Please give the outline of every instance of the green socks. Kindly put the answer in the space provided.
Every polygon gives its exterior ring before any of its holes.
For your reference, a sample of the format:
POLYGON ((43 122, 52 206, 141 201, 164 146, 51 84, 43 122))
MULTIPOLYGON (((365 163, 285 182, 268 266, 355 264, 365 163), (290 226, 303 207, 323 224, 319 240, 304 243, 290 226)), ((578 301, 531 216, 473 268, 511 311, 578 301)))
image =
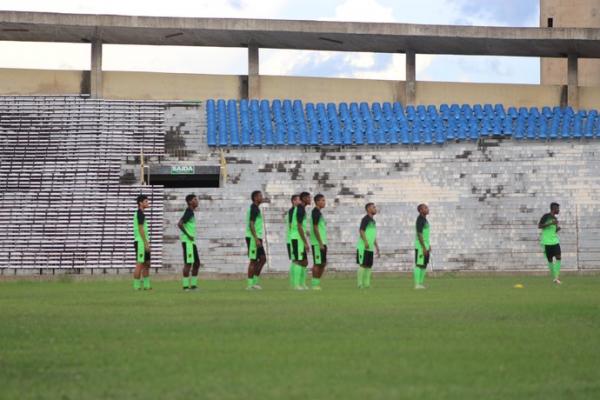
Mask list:
POLYGON ((366 268, 363 275, 364 279, 363 284, 364 288, 370 288, 371 284, 372 268, 366 268))
POLYGON ((133 282, 133 286, 134 290, 140 290, 142 286, 141 279, 134 279, 133 282))
POLYGON ((557 262, 551 263, 553 262, 548 262, 547 264, 553 279, 557 279, 559 274, 560 268, 560 260, 555 261, 557 262))
POLYGON ((554 264, 554 267, 552 271, 553 273, 553 277, 554 279, 558 279, 559 277, 561 266, 561 260, 556 260, 554 264))
POLYGON ((192 276, 191 279, 191 286, 193 287, 197 287, 198 285, 198 276, 192 276))
POLYGON ((260 280, 259 277, 260 276, 254 276, 253 279, 253 285, 258 285, 260 280))
POLYGON ((289 271, 289 284, 292 289, 294 286, 294 277, 295 265, 293 262, 290 264, 289 271))
POLYGON ((144 290, 148 290, 151 289, 150 278, 148 277, 144 277, 143 280, 143 284, 144 290))
POLYGON ((424 285, 424 281, 426 274, 426 268, 422 268, 420 272, 420 284, 423 285, 424 285))
POLYGON ((306 283, 306 268, 296 264, 294 264, 293 267, 293 288, 295 288, 304 287, 306 283))
POLYGON ((254 278, 247 278, 247 287, 250 288, 254 285, 254 278))
POLYGON ((182 280, 182 286, 185 290, 185 288, 189 288, 190 284, 190 278, 188 277, 183 277, 182 280))
POLYGON ((421 268, 415 266, 413 270, 413 278, 415 287, 419 286, 421 283, 421 268))
POLYGON ((364 287, 364 283, 366 271, 367 269, 360 266, 359 267, 357 273, 357 284, 358 288, 362 288, 364 287))
POLYGON ((320 285, 320 278, 314 278, 313 276, 311 283, 311 285, 313 288, 321 286, 320 285))

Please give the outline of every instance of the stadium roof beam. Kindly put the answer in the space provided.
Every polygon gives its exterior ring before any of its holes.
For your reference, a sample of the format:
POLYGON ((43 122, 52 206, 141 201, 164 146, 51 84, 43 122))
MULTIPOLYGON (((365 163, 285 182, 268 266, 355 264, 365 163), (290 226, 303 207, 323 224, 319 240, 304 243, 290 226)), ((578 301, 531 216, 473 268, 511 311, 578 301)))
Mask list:
MULTIPOLYGON (((98 43, 115 44, 231 47, 250 47, 252 52, 260 48, 393 53, 467 55, 498 56, 600 58, 600 28, 529 28, 461 26, 315 21, 243 19, 162 17, 74 14, 0 11, 0 40, 44 42, 98 43)), ((249 81, 249 93, 252 81, 258 86, 258 58, 249 53, 250 68, 256 67, 256 74, 249 81)))

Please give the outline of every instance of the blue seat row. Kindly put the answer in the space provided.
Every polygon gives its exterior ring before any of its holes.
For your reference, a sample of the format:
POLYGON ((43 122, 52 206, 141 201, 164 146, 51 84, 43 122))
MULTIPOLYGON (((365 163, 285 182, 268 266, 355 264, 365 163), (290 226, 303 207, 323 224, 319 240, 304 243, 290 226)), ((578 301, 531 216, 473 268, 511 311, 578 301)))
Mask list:
POLYGON ((403 106, 399 103, 305 103, 299 100, 217 100, 211 99, 206 102, 207 142, 210 147, 265 146, 389 145, 442 144, 449 141, 475 140, 492 136, 506 136, 518 140, 541 140, 600 137, 600 121, 598 110, 576 111, 569 107, 517 108, 512 106, 505 109, 503 105, 479 104, 442 104, 438 107, 433 105, 403 106))

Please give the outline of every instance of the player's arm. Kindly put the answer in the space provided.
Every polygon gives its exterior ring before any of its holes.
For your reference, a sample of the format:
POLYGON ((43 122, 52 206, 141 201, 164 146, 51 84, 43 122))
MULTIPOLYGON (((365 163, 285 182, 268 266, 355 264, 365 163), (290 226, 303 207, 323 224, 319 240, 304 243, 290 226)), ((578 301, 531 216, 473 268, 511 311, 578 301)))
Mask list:
POLYGON ((377 240, 375 238, 374 244, 376 251, 376 256, 379 257, 380 257, 380 252, 377 240))
POLYGON ((143 224, 138 223, 138 231, 140 234, 144 243, 145 250, 149 252, 151 250, 150 248, 150 244, 148 241, 143 228, 143 224))
POLYGON ((251 210, 250 219, 250 231, 258 247, 262 247, 262 241, 257 236, 255 226, 255 222, 258 215, 258 210, 253 209, 251 210))
MULTIPOLYGON (((317 219, 313 218, 313 232, 314 232, 319 245, 319 248, 322 249, 324 248, 324 245, 322 241, 318 227, 319 219, 317 219)), ((320 219, 320 214, 319 217, 320 219)))
POLYGON ((361 239, 365 245, 365 250, 370 250, 369 244, 366 237, 365 231, 364 229, 360 229, 360 235, 361 239))
POLYGON ((307 236, 301 223, 299 223, 298 226, 298 230, 304 243, 305 248, 307 253, 309 252, 309 247, 307 239, 307 236))

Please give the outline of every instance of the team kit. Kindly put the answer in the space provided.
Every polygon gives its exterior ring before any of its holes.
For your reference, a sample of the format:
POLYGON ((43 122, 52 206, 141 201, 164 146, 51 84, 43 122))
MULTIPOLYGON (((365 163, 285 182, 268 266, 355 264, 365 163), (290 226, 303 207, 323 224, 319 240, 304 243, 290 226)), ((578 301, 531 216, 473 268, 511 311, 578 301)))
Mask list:
MULTIPOLYGON (((321 290, 321 281, 327 264, 328 242, 327 223, 323 212, 326 206, 326 197, 320 193, 313 197, 307 191, 291 196, 291 206, 284 216, 286 231, 286 246, 290 262, 289 271, 289 286, 294 290, 321 290), (311 286, 307 286, 307 272, 310 253, 313 259, 311 286), (309 216, 306 209, 313 200, 314 205, 309 216)), ((245 237, 248 259, 246 290, 261 290, 260 279, 262 269, 266 262, 266 254, 263 242, 265 230, 263 216, 260 206, 264 200, 262 192, 257 190, 251 193, 251 203, 245 215, 245 237)), ((187 206, 178 223, 183 256, 183 269, 182 288, 186 291, 198 290, 198 275, 200 264, 199 254, 196 242, 197 238, 195 211, 199 203, 197 196, 189 193, 185 199, 187 206)), ((365 216, 360 221, 356 246, 357 284, 358 289, 367 289, 371 287, 372 269, 376 258, 381 257, 377 240, 377 225, 374 218, 378 210, 374 203, 366 203, 365 208, 365 216)), ((152 290, 149 274, 151 254, 148 221, 144 212, 151 205, 147 196, 142 194, 137 197, 137 209, 134 214, 133 228, 136 265, 133 276, 133 286, 135 290, 152 290)), ((543 215, 538 224, 540 231, 540 243, 554 283, 561 284, 559 277, 561 265, 561 251, 558 233, 560 229, 557 217, 561 208, 558 203, 553 202, 550 206, 550 212, 543 215)), ((413 276, 415 289, 425 289, 424 283, 432 249, 430 243, 430 225, 427 219, 430 210, 426 204, 418 204, 414 235, 414 261, 413 276)))

